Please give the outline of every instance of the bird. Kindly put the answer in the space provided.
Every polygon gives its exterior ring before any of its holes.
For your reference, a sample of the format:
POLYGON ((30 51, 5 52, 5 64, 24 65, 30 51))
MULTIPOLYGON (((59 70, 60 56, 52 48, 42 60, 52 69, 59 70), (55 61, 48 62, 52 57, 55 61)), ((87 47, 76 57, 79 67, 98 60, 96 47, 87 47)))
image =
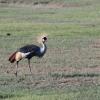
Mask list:
POLYGON ((11 64, 12 63, 16 62, 16 72, 15 73, 16 77, 17 77, 19 61, 20 61, 25 58, 28 60, 28 65, 31 75, 32 73, 30 63, 31 58, 36 56, 37 57, 42 58, 46 52, 47 50, 47 44, 46 46, 47 39, 47 35, 42 35, 37 38, 38 42, 40 45, 41 46, 38 46, 33 44, 29 44, 22 47, 18 49, 13 53, 11 54, 8 60, 9 60, 11 64))
POLYGON ((7 36, 10 36, 12 34, 10 33, 6 33, 7 36))

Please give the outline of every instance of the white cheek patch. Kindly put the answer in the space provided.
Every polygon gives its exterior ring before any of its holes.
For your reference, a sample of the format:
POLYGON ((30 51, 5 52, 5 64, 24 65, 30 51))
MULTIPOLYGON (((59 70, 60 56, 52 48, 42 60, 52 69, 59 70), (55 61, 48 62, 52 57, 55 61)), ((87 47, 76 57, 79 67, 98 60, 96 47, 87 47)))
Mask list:
POLYGON ((22 53, 21 52, 22 58, 24 58, 30 54, 30 52, 26 53, 22 53))

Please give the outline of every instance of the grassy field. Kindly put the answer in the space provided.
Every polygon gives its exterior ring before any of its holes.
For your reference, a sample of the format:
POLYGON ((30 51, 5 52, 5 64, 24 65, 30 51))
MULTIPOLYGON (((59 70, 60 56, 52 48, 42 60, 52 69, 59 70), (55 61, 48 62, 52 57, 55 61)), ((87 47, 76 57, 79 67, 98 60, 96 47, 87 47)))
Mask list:
POLYGON ((100 32, 100 1, 98 0, 52 0, 48 0, 49 4, 45 4, 39 0, 39 4, 21 3, 23 4, 16 3, 16 4, 11 3, 7 4, 6 3, 0 4, 0 100, 10 100, 99 100, 100 98, 100 32), (22 60, 19 65, 18 74, 17 79, 14 75, 15 69, 15 64, 11 64, 8 61, 9 55, 13 52, 18 48, 26 44, 33 44, 31 43, 38 44, 36 38, 41 32, 46 32, 48 35, 48 43, 47 41, 48 50, 46 54, 42 59, 34 58, 31 61, 32 70, 33 74, 31 76, 27 64, 27 60, 22 60), (8 32, 12 35, 7 36, 8 32))

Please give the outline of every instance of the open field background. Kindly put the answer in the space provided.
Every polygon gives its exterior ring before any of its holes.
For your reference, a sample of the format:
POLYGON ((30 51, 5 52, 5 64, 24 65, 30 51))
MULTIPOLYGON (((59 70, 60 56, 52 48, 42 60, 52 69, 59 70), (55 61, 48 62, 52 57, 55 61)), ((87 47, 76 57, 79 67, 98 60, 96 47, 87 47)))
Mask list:
POLYGON ((0 100, 10 100, 100 100, 100 0, 0 0, 0 58, 0 100), (34 58, 31 61, 33 75, 30 75, 29 70, 27 66, 27 60, 22 60, 19 65, 18 74, 17 79, 14 75, 15 69, 15 64, 10 64, 8 61, 8 56, 18 48, 26 44, 31 44, 33 43, 37 45, 36 38, 42 31, 48 33, 48 40, 47 47, 48 45, 48 50, 46 54, 42 59, 34 58), (12 35, 7 36, 8 32, 12 35))

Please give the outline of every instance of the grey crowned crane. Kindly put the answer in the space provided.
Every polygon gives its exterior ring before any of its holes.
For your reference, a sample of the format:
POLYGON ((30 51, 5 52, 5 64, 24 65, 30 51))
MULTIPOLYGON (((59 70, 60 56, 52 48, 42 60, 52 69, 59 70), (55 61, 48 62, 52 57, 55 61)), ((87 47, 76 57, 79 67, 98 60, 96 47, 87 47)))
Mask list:
POLYGON ((30 63, 30 59, 35 56, 39 57, 39 58, 43 57, 46 52, 47 48, 46 43, 47 39, 47 35, 42 35, 42 36, 38 38, 38 42, 42 45, 40 47, 36 45, 32 44, 24 46, 20 48, 9 57, 9 61, 12 63, 16 62, 16 70, 15 74, 17 77, 17 73, 19 61, 23 59, 24 58, 28 59, 28 66, 30 70, 31 74, 32 74, 30 63))

